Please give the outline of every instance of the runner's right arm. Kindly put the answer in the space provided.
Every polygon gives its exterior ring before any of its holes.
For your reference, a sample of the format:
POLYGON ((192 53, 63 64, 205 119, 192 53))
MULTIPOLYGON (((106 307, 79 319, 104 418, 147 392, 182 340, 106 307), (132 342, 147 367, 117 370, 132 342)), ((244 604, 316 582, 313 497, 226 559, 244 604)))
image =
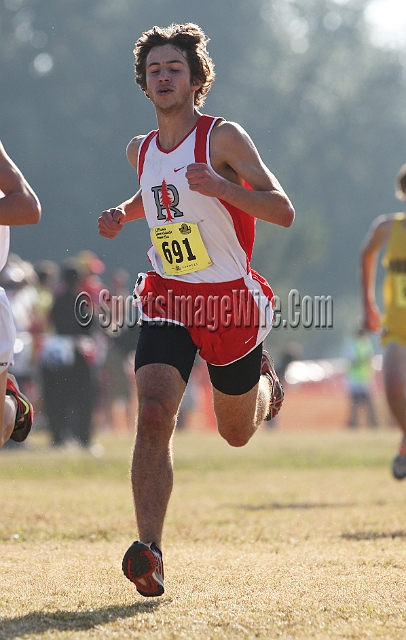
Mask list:
MULTIPOLYGON (((145 214, 142 201, 141 189, 136 194, 116 207, 103 211, 101 215, 98 219, 98 230, 100 235, 110 239, 116 237, 123 227, 125 223, 145 217, 145 214)), ((127 157, 131 165, 137 170, 138 158, 138 149, 145 136, 137 136, 131 140, 127 147, 127 157)))
POLYGON ((378 254, 381 249, 388 241, 393 220, 393 216, 379 216, 372 224, 365 238, 361 248, 361 280, 362 298, 364 313, 363 325, 365 330, 370 331, 375 333, 379 331, 381 325, 380 318, 380 312, 375 300, 376 270, 378 254))

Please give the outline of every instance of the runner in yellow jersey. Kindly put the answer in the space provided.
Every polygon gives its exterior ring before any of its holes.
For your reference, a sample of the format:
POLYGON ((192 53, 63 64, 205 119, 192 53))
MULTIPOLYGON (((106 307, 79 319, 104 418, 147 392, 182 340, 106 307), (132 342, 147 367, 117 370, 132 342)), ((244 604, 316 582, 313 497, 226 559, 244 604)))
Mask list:
MULTIPOLYGON (((374 332, 382 331, 381 341, 384 348, 383 369, 386 397, 391 411, 402 432, 402 439, 399 451, 393 462, 392 469, 394 477, 399 480, 406 477, 406 216, 404 212, 395 214, 379 216, 373 223, 362 245, 361 258, 362 287, 364 311, 364 329, 374 332), (382 263, 386 270, 383 289, 384 311, 382 319, 375 300, 376 267, 379 251, 385 247, 382 263)), ((406 163, 401 169, 397 177, 397 197, 406 203, 406 163)))

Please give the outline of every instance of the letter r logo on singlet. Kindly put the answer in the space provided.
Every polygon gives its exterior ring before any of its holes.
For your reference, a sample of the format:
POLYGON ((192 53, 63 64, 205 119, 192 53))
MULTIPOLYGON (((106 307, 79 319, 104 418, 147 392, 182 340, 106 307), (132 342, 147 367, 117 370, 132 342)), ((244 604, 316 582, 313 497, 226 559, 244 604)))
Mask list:
POLYGON ((167 222, 184 215, 177 207, 179 203, 179 193, 174 185, 170 184, 168 185, 164 179, 161 185, 152 187, 151 190, 154 195, 155 202, 157 209, 157 219, 161 221, 164 220, 167 222))

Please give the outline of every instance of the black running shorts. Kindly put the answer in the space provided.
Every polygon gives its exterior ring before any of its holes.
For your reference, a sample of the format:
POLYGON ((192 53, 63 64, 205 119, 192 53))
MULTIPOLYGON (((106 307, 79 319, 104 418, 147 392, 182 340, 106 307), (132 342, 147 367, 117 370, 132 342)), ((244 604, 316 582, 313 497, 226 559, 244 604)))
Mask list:
MULTIPOLYGON (((148 364, 155 364, 159 363, 171 365, 178 370, 183 379, 187 384, 194 362, 197 348, 193 342, 188 331, 185 327, 170 322, 150 323, 143 321, 141 325, 137 346, 135 361, 135 371, 148 364)), ((224 394, 231 395, 240 395, 248 392, 258 383, 260 374, 262 353, 262 343, 252 351, 240 359, 230 364, 222 366, 217 366, 207 363, 208 370, 213 387, 224 394)))

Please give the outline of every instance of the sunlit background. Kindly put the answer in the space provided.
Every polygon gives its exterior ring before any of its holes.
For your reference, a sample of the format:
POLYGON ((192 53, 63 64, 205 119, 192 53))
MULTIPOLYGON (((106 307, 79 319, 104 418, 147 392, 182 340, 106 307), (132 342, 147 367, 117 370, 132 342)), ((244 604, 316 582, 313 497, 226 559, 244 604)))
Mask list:
POLYGON ((372 42, 378 46, 392 48, 404 48, 406 45, 406 3, 402 0, 373 0, 367 5, 365 13, 367 21, 372 25, 372 32, 371 36, 372 42))

